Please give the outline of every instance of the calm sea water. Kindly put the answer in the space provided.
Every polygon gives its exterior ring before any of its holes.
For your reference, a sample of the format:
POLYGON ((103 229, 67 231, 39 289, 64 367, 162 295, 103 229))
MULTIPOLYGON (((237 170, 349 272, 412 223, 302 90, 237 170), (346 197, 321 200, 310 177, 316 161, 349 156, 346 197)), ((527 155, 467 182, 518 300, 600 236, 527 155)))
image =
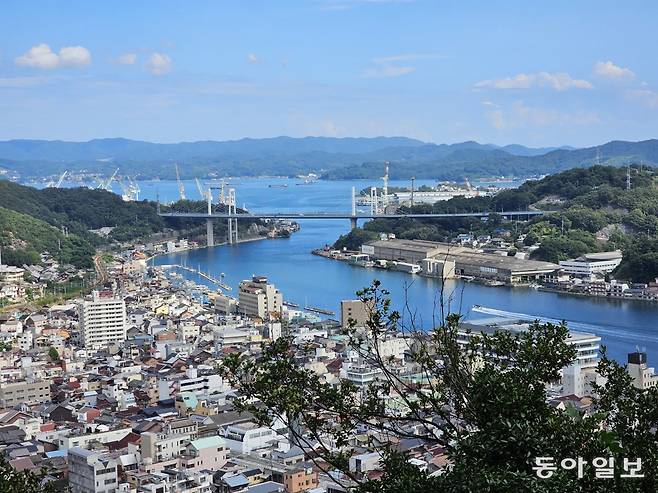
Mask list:
MULTIPOLYGON (((437 280, 400 273, 357 267, 311 255, 311 250, 333 242, 339 235, 349 231, 349 220, 306 220, 301 222, 301 231, 286 239, 256 241, 232 246, 223 246, 164 256, 157 259, 157 263, 185 263, 215 275, 225 273, 225 282, 236 290, 239 282, 253 275, 266 275, 283 293, 286 300, 328 309, 338 312, 340 300, 354 298, 355 291, 368 285, 375 279, 381 280, 384 287, 391 292, 395 307, 402 312, 405 324, 413 321, 420 327, 430 327, 440 315, 438 308, 441 283, 437 280)), ((658 304, 639 301, 601 300, 541 292, 524 288, 496 288, 450 280, 443 289, 452 310, 474 318, 483 316, 470 311, 474 304, 498 310, 569 321, 573 329, 597 333, 608 347, 609 354, 621 361, 638 346, 647 350, 650 363, 658 360, 658 304)), ((319 182, 309 185, 296 185, 300 180, 271 178, 267 179, 231 179, 231 186, 236 187, 238 204, 254 211, 349 211, 351 186, 359 190, 375 183, 366 181, 319 182), (269 188, 268 184, 288 184, 288 188, 269 188)), ((176 200, 178 195, 176 182, 141 182, 141 198, 153 199, 158 195, 162 201, 176 200)), ((188 198, 199 199, 199 194, 193 181, 185 181, 188 198)), ((407 182, 392 181, 390 186, 408 186, 407 182)), ((429 181, 417 180, 415 185, 434 184, 429 181)), ((202 279, 190 274, 192 280, 202 283, 202 279)))

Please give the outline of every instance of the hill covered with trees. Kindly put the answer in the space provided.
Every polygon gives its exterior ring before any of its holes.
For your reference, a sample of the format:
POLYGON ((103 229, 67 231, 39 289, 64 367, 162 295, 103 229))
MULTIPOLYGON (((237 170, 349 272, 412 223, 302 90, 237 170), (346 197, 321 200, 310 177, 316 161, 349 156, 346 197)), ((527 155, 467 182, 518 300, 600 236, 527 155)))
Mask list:
POLYGON ((618 166, 630 163, 658 166, 658 139, 636 142, 614 141, 595 147, 576 149, 567 147, 534 149, 518 145, 498 146, 470 141, 452 144, 435 144, 402 137, 348 138, 311 137, 301 138, 278 137, 266 139, 245 139, 221 142, 207 141, 161 144, 123 139, 98 139, 86 142, 16 140, 0 142, 0 173, 25 181, 58 175, 67 170, 73 173, 108 176, 118 167, 120 176, 137 176, 141 179, 175 179, 174 162, 178 162, 183 179, 231 176, 293 175, 315 172, 326 179, 373 179, 382 176, 385 162, 390 162, 391 179, 422 178, 444 180, 460 180, 466 177, 511 175, 530 176, 552 173, 575 167, 587 167, 597 164, 618 166))
POLYGON ((586 169, 573 169, 534 181, 528 181, 516 189, 503 191, 494 196, 468 199, 460 197, 430 205, 419 205, 402 210, 420 213, 491 212, 486 222, 476 218, 457 218, 438 221, 429 219, 376 219, 365 224, 362 230, 355 230, 337 240, 335 247, 357 248, 364 242, 377 237, 378 233, 392 233, 401 238, 448 241, 459 233, 494 234, 502 228, 510 231, 513 240, 524 234, 524 245, 539 245, 532 258, 556 262, 594 251, 620 249, 624 251, 624 261, 615 274, 617 278, 648 281, 658 277, 658 173, 655 168, 635 166, 631 167, 631 188, 627 190, 627 169, 609 166, 596 166, 586 169), (504 220, 496 211, 522 211, 533 209, 556 211, 525 223, 504 220))
MULTIPOLYGON (((101 245, 132 240, 171 230, 181 230, 192 237, 205 232, 205 225, 198 221, 182 219, 164 219, 157 215, 157 204, 151 201, 127 202, 117 195, 108 191, 83 188, 47 188, 41 190, 7 181, 0 181, 0 244, 3 248, 2 257, 3 262, 12 265, 38 263, 40 253, 47 251, 61 262, 73 264, 78 267, 90 267, 95 248, 101 245), (92 231, 106 227, 113 228, 108 236, 104 237, 92 231)), ((170 205, 170 209, 182 212, 191 211, 205 211, 206 203, 201 201, 180 201, 170 205)), ((219 237, 225 234, 226 226, 223 221, 217 221, 214 233, 219 237)), ((247 229, 254 223, 241 220, 240 229, 247 229)))

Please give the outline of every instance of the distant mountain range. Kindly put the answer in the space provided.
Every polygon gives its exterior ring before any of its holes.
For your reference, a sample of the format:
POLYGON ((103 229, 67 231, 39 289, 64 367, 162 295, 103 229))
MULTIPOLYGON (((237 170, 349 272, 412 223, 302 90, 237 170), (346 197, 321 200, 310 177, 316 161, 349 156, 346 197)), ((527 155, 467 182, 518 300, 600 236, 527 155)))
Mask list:
POLYGON ((14 140, 0 142, 0 174, 25 180, 57 175, 65 170, 77 173, 109 175, 118 167, 119 174, 148 178, 170 179, 174 177, 174 164, 178 162, 183 178, 234 176, 287 175, 314 172, 328 179, 376 178, 382 175, 384 163, 389 160, 392 178, 460 179, 464 177, 509 175, 526 176, 550 173, 574 167, 585 167, 597 164, 623 165, 629 163, 658 165, 658 140, 635 142, 613 141, 600 146, 578 149, 569 147, 549 148, 531 148, 516 144, 499 146, 471 141, 453 144, 434 144, 404 137, 350 138, 311 137, 299 138, 277 137, 262 139, 243 139, 231 141, 205 141, 162 144, 118 138, 75 142, 34 140, 14 140))

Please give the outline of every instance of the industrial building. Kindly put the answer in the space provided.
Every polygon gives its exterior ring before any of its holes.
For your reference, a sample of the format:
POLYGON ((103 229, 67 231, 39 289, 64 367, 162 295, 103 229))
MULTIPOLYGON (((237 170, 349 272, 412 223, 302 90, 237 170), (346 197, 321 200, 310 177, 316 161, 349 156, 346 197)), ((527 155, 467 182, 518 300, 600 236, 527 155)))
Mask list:
POLYGON ((619 266, 622 260, 622 252, 619 250, 606 252, 590 253, 581 256, 577 258, 564 261, 560 261, 560 267, 567 273, 575 276, 587 278, 597 275, 604 275, 613 271, 619 266))
POLYGON ((400 261, 418 264, 424 267, 424 272, 430 275, 436 275, 445 272, 447 277, 460 276, 479 278, 511 283, 534 282, 552 274, 559 269, 558 265, 548 262, 528 260, 495 254, 477 252, 469 248, 443 243, 421 240, 388 239, 370 242, 362 246, 362 252, 369 255, 375 259, 382 259, 390 261, 400 261))
POLYGON ((374 258, 379 259, 393 261, 403 261, 420 265, 423 259, 438 257, 444 250, 441 243, 422 240, 389 239, 375 241, 364 244, 361 249, 362 253, 367 254, 374 258))

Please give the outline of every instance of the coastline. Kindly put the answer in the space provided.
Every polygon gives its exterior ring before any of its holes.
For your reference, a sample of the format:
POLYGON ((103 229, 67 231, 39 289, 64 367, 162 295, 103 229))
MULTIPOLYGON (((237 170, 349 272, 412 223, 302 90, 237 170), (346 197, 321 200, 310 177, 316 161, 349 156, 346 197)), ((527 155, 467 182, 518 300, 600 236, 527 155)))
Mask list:
MULTIPOLYGON (((455 279, 461 280, 463 282, 476 283, 491 288, 504 287, 518 289, 535 289, 539 291, 564 295, 611 302, 612 301, 629 301, 656 304, 658 299, 643 298, 630 296, 604 296, 586 293, 582 293, 558 289, 540 285, 537 288, 527 284, 493 284, 485 279, 469 278, 461 277, 457 276, 455 279)), ((327 254, 323 254, 323 249, 315 249, 310 252, 314 255, 330 260, 335 260, 356 267, 371 269, 383 269, 382 267, 368 266, 349 262, 346 258, 337 258, 327 254)), ((427 278, 441 280, 440 277, 419 273, 410 275, 418 275, 427 278)))
MULTIPOLYGON (((157 257, 166 255, 174 253, 178 253, 190 251, 194 251, 209 248, 214 248, 220 246, 224 246, 228 245, 228 241, 224 241, 214 245, 210 247, 207 245, 200 245, 193 247, 189 247, 177 250, 173 252, 159 252, 152 255, 146 258, 145 261, 147 263, 157 257)), ((254 242, 254 241, 278 239, 278 237, 271 238, 266 236, 259 236, 250 238, 238 239, 237 244, 243 243, 254 242)))

